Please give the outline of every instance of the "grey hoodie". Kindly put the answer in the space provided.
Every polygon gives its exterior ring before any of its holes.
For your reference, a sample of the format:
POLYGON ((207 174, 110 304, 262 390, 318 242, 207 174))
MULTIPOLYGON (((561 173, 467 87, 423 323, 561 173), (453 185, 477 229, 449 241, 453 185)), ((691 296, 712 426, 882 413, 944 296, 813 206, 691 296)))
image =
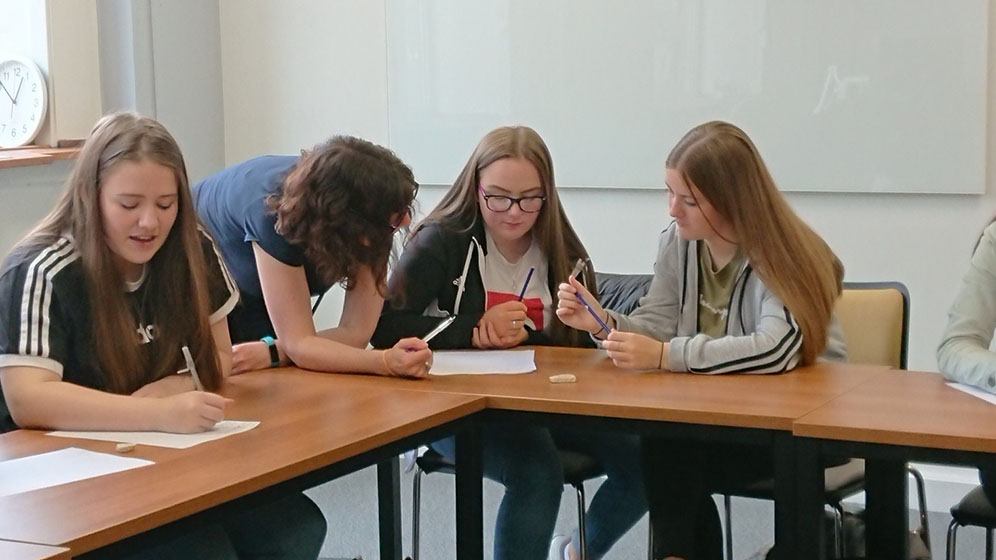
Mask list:
MULTIPOLYGON (((659 365, 672 371, 706 374, 735 373, 780 373, 796 367, 802 360, 802 331, 780 299, 766 287, 747 262, 738 273, 730 302, 725 337, 717 338, 698 333, 698 258, 696 244, 679 238, 676 225, 672 223, 661 234, 657 260, 654 266, 654 276, 646 296, 641 299, 639 307, 627 316, 610 312, 619 330, 638 333, 670 343, 668 363, 659 365)), ((834 318, 831 322, 826 349, 820 359, 845 361, 846 351, 842 331, 834 318)))
POLYGON ((996 393, 996 354, 990 348, 996 327, 996 223, 986 228, 972 257, 969 268, 963 278, 962 283, 948 314, 948 320, 937 354, 939 368, 947 379, 968 384, 996 393))

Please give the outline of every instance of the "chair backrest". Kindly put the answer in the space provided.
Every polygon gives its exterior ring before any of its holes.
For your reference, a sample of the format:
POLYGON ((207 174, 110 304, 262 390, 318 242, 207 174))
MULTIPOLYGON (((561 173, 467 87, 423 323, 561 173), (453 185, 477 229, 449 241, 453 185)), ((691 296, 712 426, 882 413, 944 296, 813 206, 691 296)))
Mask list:
POLYGON ((907 288, 900 282, 844 282, 843 292, 836 305, 835 314, 844 332, 849 362, 858 363, 886 365, 906 370, 907 359, 910 297, 907 288))
POLYGON ((599 293, 599 302, 605 308, 625 315, 633 311, 638 305, 640 300, 647 292, 654 275, 648 274, 621 274, 596 272, 596 277, 599 293))

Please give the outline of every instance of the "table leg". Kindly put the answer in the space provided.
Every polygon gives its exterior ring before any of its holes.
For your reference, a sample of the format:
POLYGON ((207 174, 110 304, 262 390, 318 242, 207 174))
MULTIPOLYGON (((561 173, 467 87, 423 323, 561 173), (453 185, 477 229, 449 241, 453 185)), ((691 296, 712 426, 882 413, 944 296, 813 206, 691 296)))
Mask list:
POLYGON ((457 558, 471 560, 483 560, 483 481, 482 450, 479 425, 472 422, 456 433, 456 510, 457 558))
POLYGON ((802 438, 795 438, 789 433, 780 433, 775 436, 773 448, 775 471, 775 537, 777 557, 783 559, 821 559, 825 549, 823 545, 823 502, 824 476, 816 442, 802 438))
POLYGON ((866 494, 866 544, 868 557, 886 560, 901 560, 907 558, 908 509, 908 483, 906 465, 903 461, 892 460, 868 459, 865 464, 866 494))
POLYGON ((402 556, 401 509, 400 498, 400 465, 398 455, 377 464, 380 556, 381 560, 400 560, 402 556))

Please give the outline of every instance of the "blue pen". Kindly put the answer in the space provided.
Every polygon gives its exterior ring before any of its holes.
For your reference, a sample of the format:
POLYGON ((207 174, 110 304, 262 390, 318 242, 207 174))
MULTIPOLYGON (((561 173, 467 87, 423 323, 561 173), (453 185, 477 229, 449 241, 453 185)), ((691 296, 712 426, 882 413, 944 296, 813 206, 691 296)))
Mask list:
POLYGON ((607 334, 612 330, 592 308, 584 299, 579 292, 576 292, 575 295, 578 300, 588 311, 592 315, 607 334))
POLYGON ((532 266, 529 270, 526 278, 520 293, 518 297, 518 301, 522 301, 529 283, 532 276, 534 272, 535 268, 532 266))

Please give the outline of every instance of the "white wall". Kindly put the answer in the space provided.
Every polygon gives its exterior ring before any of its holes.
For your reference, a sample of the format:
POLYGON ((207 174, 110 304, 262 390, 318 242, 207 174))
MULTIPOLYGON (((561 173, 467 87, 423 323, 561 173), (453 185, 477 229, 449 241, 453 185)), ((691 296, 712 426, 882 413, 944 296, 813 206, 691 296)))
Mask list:
MULTIPOLYGON (((274 2, 221 0, 221 35, 225 122, 226 160, 229 164, 259 153, 291 153, 336 132, 352 132, 382 143, 388 139, 384 3, 359 0, 274 2)), ((989 119, 987 193, 983 195, 948 195, 791 193, 787 196, 800 215, 824 236, 846 264, 848 281, 901 280, 910 288, 912 302, 910 366, 917 369, 935 370, 934 352, 952 296, 981 227, 996 210, 996 123, 989 119)), ((636 190, 564 189, 563 198, 573 223, 592 253, 597 269, 622 272, 649 272, 654 255, 655 237, 667 220, 664 192, 636 190)), ((428 187, 419 192, 424 210, 439 198, 441 189, 428 187)), ((990 92, 996 92, 996 56, 990 54, 988 82, 990 92)), ((323 320, 334 320, 334 301, 323 305, 323 320)), ((996 29, 996 1, 990 0, 990 29, 996 29)), ((990 114, 996 114, 996 95, 989 94, 990 114)), ((996 33, 990 33, 990 53, 996 52, 996 33)), ((670 146, 660 146, 661 166, 670 146)), ((550 146, 556 160, 557 146, 550 146)))

